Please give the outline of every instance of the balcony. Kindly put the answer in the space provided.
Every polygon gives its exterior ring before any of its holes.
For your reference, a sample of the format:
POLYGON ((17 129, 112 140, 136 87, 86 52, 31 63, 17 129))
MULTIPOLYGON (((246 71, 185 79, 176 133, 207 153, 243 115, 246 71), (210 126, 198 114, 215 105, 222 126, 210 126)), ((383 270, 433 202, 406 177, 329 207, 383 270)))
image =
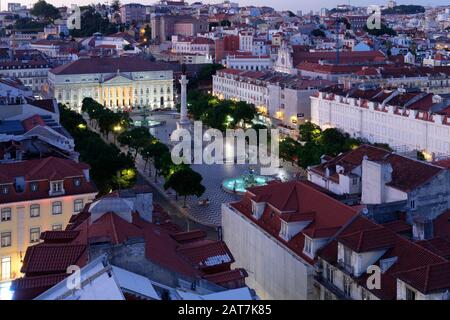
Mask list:
POLYGON ((354 274, 354 268, 349 262, 342 260, 344 259, 339 259, 338 262, 338 266, 345 272, 351 275, 354 274))
POLYGON ((336 286, 321 275, 315 275, 314 278, 315 282, 325 289, 332 293, 334 295, 340 300, 350 300, 350 298, 343 293, 345 292, 342 291, 336 286))

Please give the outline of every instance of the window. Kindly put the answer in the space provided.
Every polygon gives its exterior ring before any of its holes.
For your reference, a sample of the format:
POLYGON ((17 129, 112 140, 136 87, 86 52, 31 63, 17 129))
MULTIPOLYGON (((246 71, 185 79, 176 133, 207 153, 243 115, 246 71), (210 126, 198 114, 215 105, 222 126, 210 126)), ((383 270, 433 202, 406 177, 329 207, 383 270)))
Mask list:
POLYGON ((51 183, 51 187, 52 193, 59 193, 63 191, 63 182, 61 181, 57 181, 59 182, 53 182, 51 183))
POLYGON ((351 279, 349 277, 345 276, 343 278, 343 284, 344 292, 345 296, 350 297, 351 295, 351 279))
POLYGON ((30 243, 34 243, 39 242, 40 236, 40 228, 38 227, 33 227, 35 228, 30 228, 30 243))
POLYGON ((81 199, 76 199, 74 202, 74 213, 79 213, 83 208, 83 200, 81 199))
POLYGON ((30 188, 32 192, 34 192, 38 191, 39 187, 38 189, 39 184, 36 182, 34 182, 30 184, 30 188))
POLYGON ((0 236, 1 240, 1 247, 10 247, 11 245, 11 232, 2 232, 0 236))
POLYGON ((56 225, 52 225, 52 231, 61 231, 62 229, 62 225, 60 224, 54 224, 56 225))
POLYGON ((81 184, 81 179, 79 178, 74 178, 73 182, 74 184, 74 186, 79 187, 81 184))
POLYGON ((416 300, 416 292, 406 287, 405 290, 406 288, 406 294, 405 296, 406 300, 416 300))
POLYGON ((1 210, 1 221, 3 222, 7 221, 11 221, 11 208, 4 208, 2 209, 1 210))
POLYGON ((369 292, 362 288, 361 291, 361 299, 364 300, 370 300, 370 296, 369 292))
POLYGON ((324 300, 333 300, 332 295, 329 291, 325 290, 324 293, 324 300))
POLYGON ((352 254, 351 250, 346 247, 344 247, 344 261, 343 261, 346 266, 350 266, 351 264, 351 252, 352 254))
POLYGON ((358 184, 358 180, 359 179, 356 178, 352 179, 352 181, 353 185, 357 185, 358 184))
POLYGON ((304 248, 304 252, 305 252, 310 255, 312 254, 312 242, 310 238, 306 237, 305 236, 304 248))
POLYGON ((38 204, 34 204, 30 206, 30 216, 31 218, 35 217, 39 217, 40 215, 40 205, 38 204))
POLYGON ((415 200, 410 200, 410 209, 414 210, 415 208, 416 210, 416 205, 415 200))
POLYGON ((330 265, 326 264, 325 271, 326 280, 331 283, 333 284, 334 280, 334 271, 332 267, 330 265))
POLYGON ((1 188, 2 195, 3 194, 8 194, 9 192, 9 186, 7 185, 3 185, 1 188))
POLYGON ((11 277, 11 257, 2 257, 1 262, 1 279, 4 280, 9 280, 11 277))
POLYGON ((58 201, 52 203, 52 214, 54 215, 61 214, 62 212, 62 202, 58 201))

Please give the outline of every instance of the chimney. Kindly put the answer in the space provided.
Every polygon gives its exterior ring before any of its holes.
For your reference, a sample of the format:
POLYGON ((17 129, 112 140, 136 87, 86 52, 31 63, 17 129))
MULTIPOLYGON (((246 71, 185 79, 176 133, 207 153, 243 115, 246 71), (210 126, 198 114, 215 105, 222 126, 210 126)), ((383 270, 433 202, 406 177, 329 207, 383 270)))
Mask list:
POLYGON ((393 169, 390 163, 386 161, 374 161, 368 160, 366 156, 362 163, 362 195, 361 199, 363 204, 380 204, 386 202, 386 184, 392 180, 392 173, 393 169))

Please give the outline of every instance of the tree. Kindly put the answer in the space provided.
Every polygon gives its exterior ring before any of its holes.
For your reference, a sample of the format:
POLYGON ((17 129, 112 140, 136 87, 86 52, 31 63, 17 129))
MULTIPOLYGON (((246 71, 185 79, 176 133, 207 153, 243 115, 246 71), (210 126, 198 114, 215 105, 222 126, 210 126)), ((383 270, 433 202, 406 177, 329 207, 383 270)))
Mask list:
POLYGON ((199 197, 205 192, 205 187, 201 184, 202 176, 188 167, 184 167, 183 169, 177 171, 170 176, 165 183, 164 187, 166 190, 170 188, 174 190, 177 194, 184 197, 183 207, 187 206, 186 205, 186 200, 187 196, 195 195, 195 196, 199 197))
POLYGON ((233 119, 232 125, 235 126, 242 121, 245 124, 249 124, 255 117, 257 113, 255 106, 252 104, 247 103, 244 101, 240 101, 232 105, 232 112, 231 116, 233 119))
POLYGON ((323 147, 323 152, 328 155, 335 156, 341 152, 348 151, 348 146, 347 142, 349 138, 348 135, 344 134, 336 128, 328 128, 322 132, 320 139, 320 143, 323 147))
POLYGON ((300 146, 298 150, 298 165, 301 167, 306 169, 308 166, 315 165, 320 163, 320 157, 324 154, 321 146, 313 142, 306 142, 304 146, 300 146))
POLYGON ((324 37, 326 36, 325 32, 320 29, 315 29, 311 31, 311 35, 315 37, 324 37))
POLYGON ((147 145, 152 142, 153 136, 149 132, 147 128, 142 127, 138 127, 127 131, 125 131, 118 135, 117 140, 122 145, 127 145, 130 149, 134 150, 134 159, 136 159, 138 153, 147 145))
POLYGON ((121 5, 119 0, 114 0, 111 5, 112 10, 115 11, 119 11, 121 5))
POLYGON ((279 147, 279 151, 280 157, 286 160, 287 161, 292 163, 297 159, 300 146, 301 146, 300 143, 293 139, 289 137, 287 137, 280 142, 279 147))
POLYGON ((60 17, 59 10, 55 7, 44 0, 39 0, 39 1, 35 3, 30 11, 31 15, 35 16, 47 21, 52 21, 60 17))
POLYGON ((311 122, 307 122, 299 126, 299 132, 301 141, 308 142, 316 141, 320 136, 322 132, 322 131, 319 126, 311 122))

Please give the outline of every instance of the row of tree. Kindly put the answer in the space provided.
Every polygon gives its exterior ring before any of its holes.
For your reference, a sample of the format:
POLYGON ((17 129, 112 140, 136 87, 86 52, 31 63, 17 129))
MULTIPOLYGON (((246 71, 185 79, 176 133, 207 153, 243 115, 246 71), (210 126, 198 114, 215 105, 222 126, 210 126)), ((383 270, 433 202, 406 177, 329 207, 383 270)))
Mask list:
POLYGON ((194 120, 201 120, 206 126, 224 131, 228 128, 242 127, 245 125, 251 125, 253 120, 257 114, 257 111, 254 105, 243 101, 221 100, 211 95, 202 93, 192 89, 188 94, 187 100, 188 102, 188 112, 190 113, 194 120))
POLYGON ((194 195, 199 197, 205 192, 205 187, 201 184, 202 176, 198 173, 191 169, 189 165, 185 164, 173 164, 169 148, 149 133, 148 129, 143 127, 135 127, 120 134, 117 139, 120 144, 128 146, 133 154, 134 160, 139 153, 145 162, 144 171, 151 160, 155 169, 154 177, 156 182, 158 176, 163 176, 165 181, 164 186, 166 190, 170 188, 174 190, 177 195, 184 197, 184 207, 188 196, 194 195))
MULTIPOLYGON (((368 142, 360 138, 356 139, 351 137, 347 134, 335 128, 329 128, 322 131, 320 127, 310 122, 307 122, 299 126, 300 142, 289 137, 282 140, 279 147, 280 157, 287 161, 296 163, 301 167, 306 169, 308 166, 320 164, 321 155, 328 155, 334 157, 343 152, 346 152, 368 142)), ((392 151, 387 144, 373 144, 379 147, 392 151)))
POLYGON ((67 129, 74 139, 76 151, 80 153, 80 160, 87 163, 91 166, 91 176, 96 185, 99 190, 99 195, 103 195, 115 189, 126 188, 133 186, 136 180, 136 171, 133 159, 131 155, 121 152, 115 145, 105 143, 101 137, 96 133, 88 129, 87 124, 80 114, 72 110, 64 105, 60 105, 60 120, 63 127, 67 129))

